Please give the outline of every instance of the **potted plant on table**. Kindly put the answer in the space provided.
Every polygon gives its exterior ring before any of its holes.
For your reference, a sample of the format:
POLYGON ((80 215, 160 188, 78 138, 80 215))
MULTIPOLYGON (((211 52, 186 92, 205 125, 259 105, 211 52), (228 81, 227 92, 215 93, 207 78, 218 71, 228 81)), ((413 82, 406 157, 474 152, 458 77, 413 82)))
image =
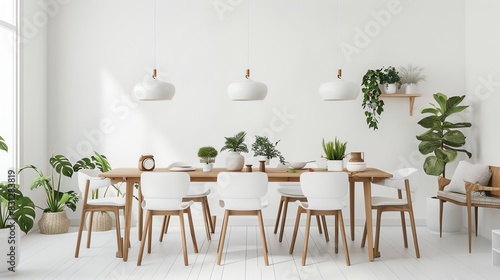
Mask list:
POLYGON ((423 68, 416 66, 414 66, 410 64, 406 67, 400 67, 400 71, 401 83, 406 86, 405 87, 405 93, 407 94, 411 94, 416 93, 418 83, 422 82, 426 80, 426 76, 422 74, 423 68))
POLYGON ((280 141, 273 143, 269 140, 267 136, 261 136, 255 135, 255 141, 252 145, 252 150, 254 153, 254 155, 258 157, 259 161, 266 161, 266 164, 269 164, 269 160, 273 158, 278 158, 281 164, 285 165, 285 159, 280 152, 276 147, 280 141))
POLYGON ((379 77, 379 83, 384 86, 383 87, 386 94, 394 94, 401 86, 401 79, 398 72, 397 71, 394 66, 390 66, 386 68, 383 67, 380 72, 379 77))
POLYGON ((203 163, 203 170, 204 172, 208 172, 212 170, 213 164, 215 162, 215 158, 218 154, 217 150, 214 147, 210 146, 204 146, 199 149, 198 153, 198 157, 200 157, 200 162, 203 163))
POLYGON ((325 142, 323 138, 322 145, 327 161, 327 167, 328 171, 343 171, 343 160, 346 155, 346 148, 347 142, 340 142, 336 137, 334 141, 325 142))
POLYGON ((231 137, 225 137, 226 141, 225 140, 225 145, 221 148, 221 152, 228 149, 229 153, 226 159, 226 169, 229 171, 242 171, 244 164, 244 157, 239 153, 243 152, 248 153, 248 149, 246 144, 244 143, 246 132, 242 131, 231 137))
POLYGON ((78 195, 73 190, 69 191, 63 192, 61 188, 62 178, 65 177, 71 178, 74 172, 73 166, 69 160, 64 155, 54 155, 48 160, 52 168, 52 174, 56 174, 57 178, 52 175, 45 176, 43 172, 33 165, 27 165, 21 168, 19 172, 21 172, 27 169, 32 169, 36 172, 36 176, 30 183, 30 189, 34 189, 40 187, 44 189, 46 197, 46 208, 38 207, 44 211, 42 217, 38 223, 41 233, 46 234, 55 234, 68 232, 70 222, 65 211, 66 208, 70 208, 72 211, 76 211, 76 204, 79 199, 78 195))

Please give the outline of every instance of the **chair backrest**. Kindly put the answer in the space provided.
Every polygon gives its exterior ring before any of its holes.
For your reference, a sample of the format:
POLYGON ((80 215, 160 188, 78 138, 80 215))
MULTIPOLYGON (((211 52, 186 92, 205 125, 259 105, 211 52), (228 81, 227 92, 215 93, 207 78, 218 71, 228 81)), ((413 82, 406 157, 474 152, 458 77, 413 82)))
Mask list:
POLYGON ((268 186, 268 178, 266 173, 260 172, 219 172, 217 179, 218 188, 221 199, 224 203, 227 209, 261 209, 261 197, 267 194, 268 186))
POLYGON ((89 178, 91 181, 89 187, 89 191, 100 188, 106 187, 110 185, 111 185, 111 183, 110 179, 98 177, 98 174, 102 173, 100 170, 96 169, 82 169, 78 171, 78 185, 81 192, 84 193, 85 191, 86 183, 89 178))
MULTIPOLYGON (((409 181, 410 176, 414 174, 418 170, 415 168, 403 168, 390 172, 393 176, 392 178, 388 178, 386 179, 382 182, 377 184, 383 185, 389 187, 398 189, 403 190, 405 190, 405 180, 408 179, 409 181)), ((416 192, 418 188, 418 184, 410 184, 410 192, 414 193, 415 192, 416 192)))
POLYGON ((177 210, 182 209, 181 202, 182 204, 182 198, 187 195, 190 184, 190 176, 184 172, 143 172, 141 175, 141 191, 144 199, 142 207, 146 209, 157 210, 177 210))
POLYGON ((344 172, 306 172, 301 174, 300 179, 301 188, 308 201, 309 207, 310 209, 323 210, 333 210, 342 209, 344 205, 343 199, 346 195, 348 191, 348 174, 344 172))

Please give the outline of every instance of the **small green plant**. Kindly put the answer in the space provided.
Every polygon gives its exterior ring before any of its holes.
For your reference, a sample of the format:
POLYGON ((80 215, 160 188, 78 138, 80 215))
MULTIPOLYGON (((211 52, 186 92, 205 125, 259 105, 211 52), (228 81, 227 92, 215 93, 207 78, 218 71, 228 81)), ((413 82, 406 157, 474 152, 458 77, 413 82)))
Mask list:
POLYGON ((406 67, 399 67, 400 71, 401 83, 404 84, 415 84, 415 85, 426 80, 426 76, 422 74, 423 68, 416 66, 414 66, 410 64, 406 67))
POLYGON ((325 158, 327 158, 327 160, 342 160, 346 155, 346 148, 347 142, 341 142, 336 138, 335 137, 335 141, 330 141, 325 143, 325 141, 323 138, 322 145, 325 154, 325 158))
POLYGON ((267 159, 278 158, 281 164, 285 165, 285 159, 282 155, 281 153, 276 147, 280 141, 279 139, 277 142, 273 143, 269 140, 267 136, 260 136, 256 135, 255 137, 255 141, 252 145, 252 152, 253 150, 255 156, 265 156, 267 159))
POLYGON ((448 116, 461 112, 470 106, 467 105, 463 106, 458 105, 464 100, 465 96, 453 96, 449 98, 444 94, 436 92, 433 96, 437 103, 437 105, 430 103, 433 107, 425 108, 420 112, 423 114, 428 113, 432 114, 424 118, 417 123, 428 130, 415 138, 420 139, 419 150, 423 155, 432 154, 425 159, 423 167, 426 174, 436 176, 441 175, 445 176, 445 172, 446 164, 452 162, 456 159, 458 152, 466 153, 469 158, 473 155, 465 149, 457 149, 464 145, 466 137, 461 131, 456 129, 470 127, 473 125, 468 122, 461 122, 453 123, 447 120, 448 116))
POLYGON ((215 162, 215 158, 218 154, 217 150, 214 147, 210 146, 203 146, 205 147, 201 147, 198 152, 198 157, 200 157, 200 162, 205 163, 211 163, 215 162))
POLYGON ((226 141, 225 140, 225 145, 221 148, 221 152, 225 150, 228 150, 236 152, 243 152, 248 153, 248 149, 246 144, 244 142, 246 134, 246 132, 242 131, 231 137, 225 137, 226 141))
POLYGON ((401 85, 401 79, 397 71, 394 66, 390 66, 386 68, 383 67, 379 73, 379 83, 382 84, 397 84, 399 89, 401 85))
POLYGON ((382 69, 373 70, 369 69, 363 77, 362 84, 362 91, 364 95, 363 99, 362 108, 365 110, 366 122, 369 128, 378 129, 378 125, 380 116, 384 110, 383 108, 384 104, 383 100, 380 99, 381 91, 379 85, 379 77, 382 69))

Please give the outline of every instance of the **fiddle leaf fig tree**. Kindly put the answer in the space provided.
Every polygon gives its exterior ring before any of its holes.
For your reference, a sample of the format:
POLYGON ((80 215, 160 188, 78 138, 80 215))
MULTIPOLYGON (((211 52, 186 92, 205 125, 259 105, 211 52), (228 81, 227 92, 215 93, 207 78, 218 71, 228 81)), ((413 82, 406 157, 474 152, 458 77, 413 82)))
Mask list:
POLYGON ((446 119, 452 115, 461 112, 470 106, 466 105, 459 105, 464 100, 465 96, 453 96, 449 98, 444 93, 436 93, 433 96, 437 103, 437 105, 430 103, 432 107, 428 108, 424 108, 421 112, 423 114, 432 114, 424 118, 417 123, 428 130, 415 137, 420 140, 419 151, 424 155, 432 154, 425 159, 423 167, 426 174, 436 176, 441 175, 445 176, 445 172, 446 164, 454 161, 459 152, 465 153, 470 159, 472 155, 468 150, 460 149, 465 143, 466 136, 458 129, 471 127, 473 125, 468 122, 461 122, 453 123, 446 119))

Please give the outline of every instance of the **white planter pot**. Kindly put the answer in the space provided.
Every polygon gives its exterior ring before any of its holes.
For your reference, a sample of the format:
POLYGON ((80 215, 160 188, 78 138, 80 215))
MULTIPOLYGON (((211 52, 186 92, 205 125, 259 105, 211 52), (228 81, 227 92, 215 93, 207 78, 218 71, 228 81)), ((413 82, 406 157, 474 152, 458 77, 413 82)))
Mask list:
POLYGON ((226 157, 226 169, 229 171, 240 171, 243 169, 244 163, 244 157, 238 152, 231 151, 226 157))
POLYGON ((405 93, 408 94, 413 94, 417 93, 417 85, 413 83, 409 84, 406 84, 405 87, 405 93))
POLYGON ((343 171, 343 160, 328 160, 327 163, 327 170, 330 171, 343 171))
POLYGON ((387 94, 392 94, 396 93, 397 89, 397 85, 395 84, 385 84, 384 87, 384 92, 387 94))
MULTIPOLYGON (((458 233, 462 230, 463 226, 463 207, 450 203, 444 203, 443 208, 443 233, 458 233)), ((427 222, 427 227, 431 232, 439 234, 439 199, 431 198, 427 198, 426 218, 427 222)))
POLYGON ((204 172, 208 172, 212 171, 213 167, 213 163, 202 163, 203 171, 204 172))
POLYGON ((0 229, 0 273, 10 273, 15 272, 20 260, 20 235, 19 227, 16 223, 13 228, 0 229))

